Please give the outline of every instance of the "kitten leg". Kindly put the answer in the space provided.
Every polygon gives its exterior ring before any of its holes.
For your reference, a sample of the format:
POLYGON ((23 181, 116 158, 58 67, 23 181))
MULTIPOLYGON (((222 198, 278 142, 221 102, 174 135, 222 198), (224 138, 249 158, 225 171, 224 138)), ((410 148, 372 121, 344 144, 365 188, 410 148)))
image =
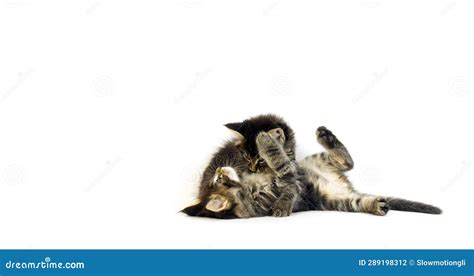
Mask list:
POLYGON ((300 189, 296 183, 296 177, 289 175, 287 175, 282 178, 275 180, 276 184, 274 184, 280 186, 281 191, 280 195, 273 205, 271 210, 272 216, 278 217, 282 217, 289 216, 292 212, 297 196, 300 192, 300 189))
POLYGON ((345 147, 330 130, 323 126, 322 126, 317 129, 316 134, 318 142, 327 150, 327 156, 331 164, 339 170, 344 172, 352 169, 354 165, 353 161, 348 151, 345 147))
POLYGON ((257 147, 260 157, 264 159, 267 164, 275 173, 279 178, 287 174, 296 174, 296 166, 294 163, 287 155, 281 144, 281 141, 273 138, 271 134, 264 132, 262 132, 257 135, 256 142, 257 147))
POLYGON ((240 185, 240 180, 238 175, 236 171, 231 167, 220 167, 216 169, 214 176, 212 180, 213 185, 223 185, 231 187, 234 186, 240 185))
POLYGON ((274 181, 274 185, 276 185, 280 188, 282 192, 274 204, 272 210, 272 215, 279 217, 288 216, 291 214, 296 197, 299 192, 298 186, 296 183, 296 165, 286 154, 281 144, 284 140, 277 138, 282 136, 273 137, 274 133, 261 132, 257 137, 256 142, 259 154, 265 161, 269 167, 273 170, 277 177, 274 181))
POLYGON ((339 196, 329 197, 323 198, 322 204, 323 210, 330 210, 350 212, 356 212, 367 213, 382 216, 386 215, 389 210, 389 207, 385 198, 376 196, 356 194, 345 196, 339 196))

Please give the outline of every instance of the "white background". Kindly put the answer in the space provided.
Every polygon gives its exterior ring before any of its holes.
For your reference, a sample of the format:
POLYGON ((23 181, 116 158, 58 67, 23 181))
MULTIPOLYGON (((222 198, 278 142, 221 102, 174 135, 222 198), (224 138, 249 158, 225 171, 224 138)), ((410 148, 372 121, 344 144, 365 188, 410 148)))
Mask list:
POLYGON ((55 1, 5 0, 0 6, 0 248, 472 248, 473 174, 473 90, 474 80, 473 1, 444 0, 436 1, 200 1, 55 1), (284 116, 297 133, 299 158, 321 150, 314 137, 314 130, 321 125, 327 126, 345 143, 356 163, 350 177, 359 190, 375 194, 398 196, 434 204, 444 208, 441 216, 396 212, 380 217, 363 214, 327 212, 307 212, 280 219, 271 218, 225 221, 187 217, 177 212, 193 201, 202 169, 215 149, 232 135, 221 125, 265 112, 273 112, 284 116))

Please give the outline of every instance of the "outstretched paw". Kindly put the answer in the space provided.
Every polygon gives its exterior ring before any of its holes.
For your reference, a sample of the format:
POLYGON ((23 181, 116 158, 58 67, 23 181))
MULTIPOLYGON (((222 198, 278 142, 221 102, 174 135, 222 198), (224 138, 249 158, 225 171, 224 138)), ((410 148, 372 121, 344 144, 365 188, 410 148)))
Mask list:
POLYGON ((381 197, 377 197, 379 198, 376 198, 374 204, 374 208, 373 212, 375 215, 384 216, 388 213, 389 209, 386 199, 381 197))
POLYGON ((239 177, 236 171, 231 167, 221 167, 217 168, 215 173, 214 175, 213 182, 215 185, 219 185, 227 183, 232 181, 236 182, 240 182, 239 177))
POLYGON ((261 132, 257 135, 256 140, 257 148, 260 150, 264 150, 277 145, 280 146, 284 144, 286 138, 284 132, 281 128, 276 128, 266 132, 261 132))
POLYGON ((323 126, 321 126, 317 129, 316 133, 317 139, 320 144, 324 147, 328 149, 332 149, 336 147, 338 142, 338 141, 336 137, 330 130, 323 126))
POLYGON ((276 128, 269 131, 268 132, 269 135, 276 141, 281 144, 285 144, 284 143, 286 139, 284 132, 281 128, 276 128))

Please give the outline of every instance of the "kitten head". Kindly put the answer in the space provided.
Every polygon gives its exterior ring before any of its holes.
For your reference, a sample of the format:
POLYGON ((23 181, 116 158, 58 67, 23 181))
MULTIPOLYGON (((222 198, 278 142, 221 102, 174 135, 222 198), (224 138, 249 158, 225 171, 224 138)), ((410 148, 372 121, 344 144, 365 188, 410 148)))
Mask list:
POLYGON ((214 218, 225 219, 246 218, 251 216, 247 206, 243 203, 242 199, 244 198, 243 190, 241 186, 235 186, 219 185, 199 199, 197 204, 187 207, 181 211, 190 216, 194 216, 214 218))
POLYGON ((256 137, 261 132, 269 132, 273 137, 281 139, 283 147, 291 159, 295 158, 294 151, 295 153, 295 140, 293 131, 283 119, 275 115, 268 114, 258 116, 239 122, 226 124, 225 126, 237 134, 238 138, 237 144, 241 150, 244 157, 249 163, 249 169, 254 172, 258 171, 260 167, 264 166, 264 162, 259 156, 256 144, 256 137))

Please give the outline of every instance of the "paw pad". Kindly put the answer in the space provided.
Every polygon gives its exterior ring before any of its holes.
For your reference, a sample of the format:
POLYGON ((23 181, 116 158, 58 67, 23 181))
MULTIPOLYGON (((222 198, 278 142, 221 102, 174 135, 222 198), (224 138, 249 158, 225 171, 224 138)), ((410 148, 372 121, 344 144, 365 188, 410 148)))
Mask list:
POLYGON ((376 215, 380 215, 383 216, 387 214, 389 210, 389 208, 387 202, 385 198, 377 198, 375 204, 376 204, 375 213, 376 215))
POLYGON ((317 129, 316 134, 318 140, 322 145, 327 147, 332 148, 335 146, 337 140, 334 134, 324 126, 322 126, 317 129))

